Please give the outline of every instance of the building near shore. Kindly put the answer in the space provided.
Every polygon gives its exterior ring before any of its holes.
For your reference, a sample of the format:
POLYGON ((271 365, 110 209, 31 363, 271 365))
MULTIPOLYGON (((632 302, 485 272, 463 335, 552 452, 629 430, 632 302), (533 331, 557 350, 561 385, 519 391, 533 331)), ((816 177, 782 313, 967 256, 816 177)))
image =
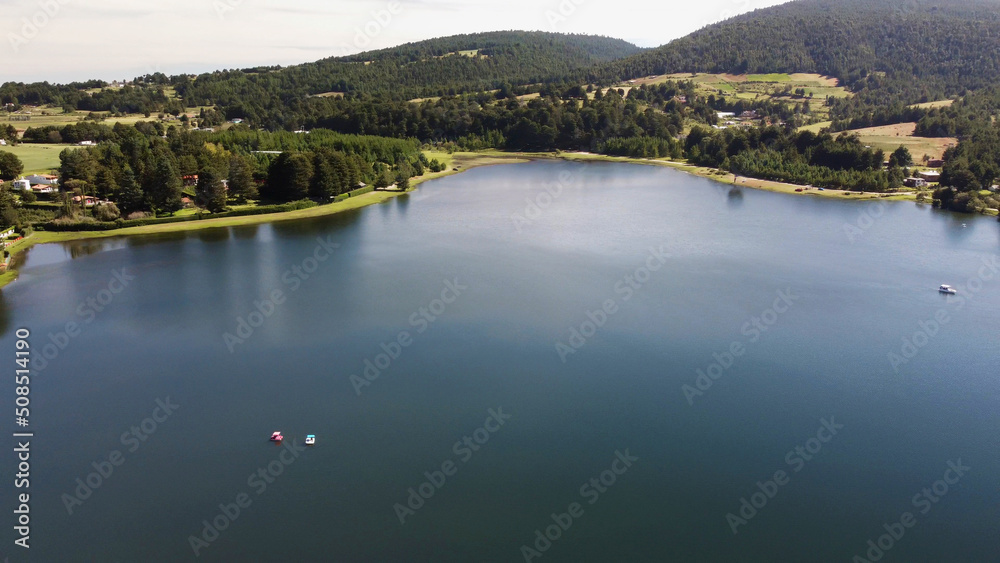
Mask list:
POLYGON ((941 173, 936 171, 922 171, 917 173, 917 177, 921 178, 930 183, 936 183, 940 181, 941 173))

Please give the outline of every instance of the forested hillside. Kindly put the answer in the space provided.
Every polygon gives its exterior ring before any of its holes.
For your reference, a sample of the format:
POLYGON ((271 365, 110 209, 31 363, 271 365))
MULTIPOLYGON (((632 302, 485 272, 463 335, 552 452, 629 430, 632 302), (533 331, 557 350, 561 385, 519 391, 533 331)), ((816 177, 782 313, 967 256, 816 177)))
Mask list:
POLYGON ((622 79, 667 72, 729 72, 734 73, 811 72, 835 76, 851 86, 874 72, 900 73, 914 82, 931 81, 930 87, 953 91, 987 85, 1000 78, 1000 4, 995 0, 800 0, 790 3, 756 11, 709 27, 664 46, 603 66, 602 71, 622 79))
POLYGON ((519 93, 526 91, 522 86, 571 80, 578 81, 595 65, 637 53, 641 49, 625 41, 606 37, 537 32, 507 31, 452 36, 284 68, 266 67, 205 73, 193 79, 186 75, 168 77, 160 73, 137 78, 131 86, 109 89, 106 82, 98 80, 61 85, 46 83, 5 83, 0 86, 0 105, 49 105, 75 110, 132 113, 181 112, 185 106, 219 106, 230 117, 241 117, 267 128, 278 129, 284 127, 283 110, 288 104, 321 94, 376 97, 380 99, 403 100, 520 87, 519 93), (166 87, 173 87, 180 100, 171 100, 165 93, 166 87))
POLYGON ((592 75, 595 80, 629 79, 654 74, 681 72, 757 73, 804 72, 833 76, 862 95, 840 103, 834 118, 843 119, 876 109, 884 111, 893 104, 907 104, 939 99, 1000 82, 1000 3, 995 0, 802 0, 756 11, 708 27, 662 47, 603 65, 592 75))
POLYGON ((624 41, 604 37, 533 32, 495 32, 442 38, 341 58, 334 58, 279 70, 251 71, 235 70, 200 75, 193 81, 184 79, 176 84, 178 94, 190 105, 218 105, 226 108, 229 115, 262 122, 274 120, 273 113, 278 106, 313 95, 332 93, 400 100, 475 92, 572 79, 579 80, 592 65, 639 52, 638 48, 624 41))

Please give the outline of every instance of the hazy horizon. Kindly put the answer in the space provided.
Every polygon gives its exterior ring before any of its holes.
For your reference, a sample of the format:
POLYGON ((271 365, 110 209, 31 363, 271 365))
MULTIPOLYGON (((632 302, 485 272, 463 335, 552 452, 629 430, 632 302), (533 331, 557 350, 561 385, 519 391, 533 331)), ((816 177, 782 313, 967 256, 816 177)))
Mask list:
POLYGON ((276 0, 178 0, 169 3, 158 0, 139 6, 119 0, 0 0, 5 54, 0 59, 0 82, 70 82, 90 79, 121 80, 159 71, 169 75, 262 65, 291 65, 445 36, 489 31, 522 30, 601 35, 623 39, 642 47, 656 47, 708 25, 748 11, 780 4, 786 0, 710 0, 673 9, 651 0, 626 0, 612 4, 590 0, 518 0, 459 3, 454 0, 341 0, 334 2, 304 0, 296 6, 281 5, 276 0))

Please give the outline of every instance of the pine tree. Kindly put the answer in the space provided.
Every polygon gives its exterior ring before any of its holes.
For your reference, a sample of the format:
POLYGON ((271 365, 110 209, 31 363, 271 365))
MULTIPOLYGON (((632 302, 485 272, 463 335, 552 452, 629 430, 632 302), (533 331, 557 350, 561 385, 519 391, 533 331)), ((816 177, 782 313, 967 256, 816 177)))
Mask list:
POLYGON ((145 196, 135 177, 134 173, 130 167, 126 166, 124 170, 123 175, 116 198, 117 204, 123 216, 127 217, 134 212, 143 211, 146 207, 145 200, 145 196))
POLYGON ((200 172, 196 191, 198 204, 212 213, 218 213, 224 211, 226 207, 227 199, 226 189, 222 183, 220 176, 213 170, 206 169, 200 172))
POLYGON ((235 155, 230 158, 229 185, 229 195, 239 202, 244 202, 248 200, 256 200, 259 196, 258 191, 254 180, 251 165, 246 159, 240 156, 235 155))
POLYGON ((172 155, 162 152, 156 155, 154 165, 146 188, 146 192, 154 209, 161 212, 172 213, 182 208, 182 185, 181 179, 177 168, 173 163, 172 155))

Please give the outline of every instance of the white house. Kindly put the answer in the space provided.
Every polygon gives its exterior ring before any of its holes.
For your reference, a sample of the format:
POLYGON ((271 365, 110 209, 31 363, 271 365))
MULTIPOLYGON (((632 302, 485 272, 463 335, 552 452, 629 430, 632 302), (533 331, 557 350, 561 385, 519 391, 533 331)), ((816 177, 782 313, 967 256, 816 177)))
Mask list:
POLYGON ((38 194, 50 194, 57 193, 58 189, 51 185, 37 184, 30 188, 33 193, 38 194))
POLYGON ((94 146, 96 142, 89 140, 83 140, 85 141, 81 141, 77 144, 80 146, 94 146))
POLYGON ((4 139, 0 138, 0 146, 7 146, 7 141, 4 139))
POLYGON ((31 185, 29 181, 24 179, 21 179, 12 181, 12 190, 17 191, 26 191, 31 189, 31 185))
POLYGON ((24 179, 31 183, 32 185, 39 184, 50 186, 58 184, 58 176, 45 174, 35 175, 26 176, 24 179))

